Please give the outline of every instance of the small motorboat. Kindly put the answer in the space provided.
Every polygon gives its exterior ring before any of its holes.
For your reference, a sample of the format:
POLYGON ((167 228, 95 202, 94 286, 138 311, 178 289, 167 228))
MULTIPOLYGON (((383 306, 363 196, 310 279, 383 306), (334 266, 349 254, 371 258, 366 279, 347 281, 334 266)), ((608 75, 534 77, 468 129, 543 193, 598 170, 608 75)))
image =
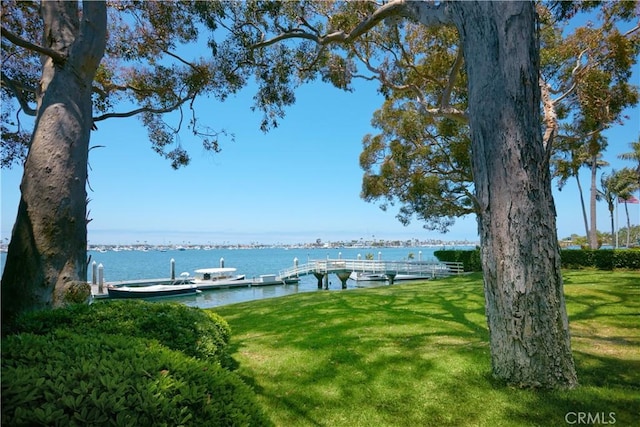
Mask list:
MULTIPOLYGON (((350 278, 357 281, 388 281, 389 279, 388 275, 384 273, 371 273, 355 272, 351 274, 350 278)), ((431 278, 431 276, 426 274, 398 274, 394 276, 394 282, 406 280, 426 280, 431 278)))
POLYGON ((172 285, 159 285, 137 286, 109 286, 107 289, 110 298, 149 298, 173 296, 192 295, 198 292, 198 290, 196 286, 192 284, 174 284, 172 285))
POLYGON ((224 267, 218 268, 207 268, 195 270, 195 278, 191 279, 192 283, 199 289, 207 289, 251 286, 252 281, 246 279, 245 275, 236 274, 236 268, 224 267))
POLYGON ((350 277, 352 279, 358 281, 384 281, 388 280, 387 274, 381 273, 373 273, 357 272, 353 272, 350 277))

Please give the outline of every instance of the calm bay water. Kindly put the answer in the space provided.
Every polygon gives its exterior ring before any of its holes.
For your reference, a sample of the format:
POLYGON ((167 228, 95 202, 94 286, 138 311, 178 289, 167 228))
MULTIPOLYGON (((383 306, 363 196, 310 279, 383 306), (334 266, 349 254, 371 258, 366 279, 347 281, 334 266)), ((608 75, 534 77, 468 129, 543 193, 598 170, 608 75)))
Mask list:
MULTIPOLYGON (((165 278, 170 276, 170 261, 174 258, 176 267, 176 276, 183 272, 188 272, 192 277, 196 269, 220 266, 220 260, 224 258, 224 266, 237 268, 237 274, 245 274, 247 278, 257 277, 263 274, 276 274, 280 271, 293 266, 296 257, 300 265, 312 260, 332 258, 356 259, 359 253, 364 260, 367 254, 372 254, 374 258, 392 261, 406 260, 413 256, 413 260, 432 260, 434 251, 443 247, 436 247, 376 248, 292 248, 184 250, 174 250, 160 251, 156 250, 142 251, 130 250, 101 252, 89 250, 90 261, 103 265, 106 282, 114 281, 157 278, 165 278)), ((240 302, 282 296, 300 292, 318 291, 315 276, 302 276, 299 284, 213 290, 200 293, 194 296, 185 296, 177 298, 164 298, 163 301, 174 300, 192 306, 208 308, 240 302)), ((346 288, 385 286, 384 282, 357 282, 349 279, 346 288)), ((329 290, 341 290, 341 284, 337 277, 331 276, 329 290)), ((2 253, 0 260, 3 268, 7 253, 2 253)), ((92 275, 89 267, 89 280, 92 275)), ((457 247, 462 250, 469 247, 457 247)), ((449 250, 455 247, 447 246, 449 250)))

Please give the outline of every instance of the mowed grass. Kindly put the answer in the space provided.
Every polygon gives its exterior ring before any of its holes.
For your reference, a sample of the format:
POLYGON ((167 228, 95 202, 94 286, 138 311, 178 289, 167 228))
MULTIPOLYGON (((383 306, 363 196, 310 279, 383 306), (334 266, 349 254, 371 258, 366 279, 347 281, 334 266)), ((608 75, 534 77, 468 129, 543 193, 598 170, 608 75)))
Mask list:
POLYGON ((424 283, 402 284, 371 289, 310 293, 215 308, 231 324, 233 357, 240 363, 239 374, 254 387, 263 406, 277 426, 559 426, 576 424, 578 413, 589 413, 592 421, 620 426, 639 425, 640 413, 640 272, 565 271, 564 277, 574 354, 581 386, 573 391, 536 391, 510 388, 492 379, 481 275, 475 274, 424 283))

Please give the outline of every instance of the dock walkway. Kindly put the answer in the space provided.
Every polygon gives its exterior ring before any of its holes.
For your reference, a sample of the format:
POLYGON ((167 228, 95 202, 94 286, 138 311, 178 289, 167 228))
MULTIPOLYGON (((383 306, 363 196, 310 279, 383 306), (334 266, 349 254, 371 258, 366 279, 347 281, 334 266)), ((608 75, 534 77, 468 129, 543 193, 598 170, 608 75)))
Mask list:
MULTIPOLYGON (((352 273, 379 274, 386 276, 388 281, 392 284, 397 275, 410 275, 422 279, 433 279, 463 273, 463 264, 458 262, 419 261, 390 261, 359 259, 334 259, 310 260, 304 264, 299 265, 296 258, 293 267, 282 270, 274 277, 273 284, 283 283, 290 279, 312 274, 318 279, 318 288, 328 288, 328 274, 336 274, 342 283, 342 287, 346 289, 346 282, 352 273)), ((104 282, 102 288, 96 283, 91 284, 93 297, 98 299, 103 298, 108 298, 107 286, 143 286, 155 284, 171 284, 177 281, 170 278, 131 280, 116 282, 104 282)), ((262 277, 249 281, 245 281, 247 286, 271 284, 263 281, 262 277)))
POLYGON ((419 276, 421 278, 437 278, 463 273, 463 264, 458 262, 414 261, 390 261, 359 259, 327 259, 325 260, 311 260, 299 266, 294 259, 294 267, 279 271, 279 278, 289 278, 312 274, 318 279, 318 287, 321 287, 322 280, 326 281, 329 274, 334 272, 340 279, 345 289, 346 281, 352 273, 381 274, 386 275, 391 284, 398 274, 419 276))

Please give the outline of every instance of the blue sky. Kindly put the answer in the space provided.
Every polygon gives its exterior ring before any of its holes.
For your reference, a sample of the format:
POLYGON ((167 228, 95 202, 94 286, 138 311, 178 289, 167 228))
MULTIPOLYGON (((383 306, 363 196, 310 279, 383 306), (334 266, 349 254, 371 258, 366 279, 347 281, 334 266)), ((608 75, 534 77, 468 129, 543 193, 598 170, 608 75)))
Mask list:
MULTIPOLYGON (((183 131, 180 142, 191 153, 192 161, 188 167, 175 171, 170 164, 152 151, 145 130, 137 118, 113 119, 98 123, 99 130, 92 132, 91 146, 105 145, 90 152, 90 209, 89 242, 95 244, 111 244, 144 242, 159 244, 246 242, 280 243, 361 239, 410 239, 477 240, 477 225, 474 217, 459 219, 446 235, 426 230, 416 221, 406 228, 395 219, 397 208, 391 207, 386 213, 359 198, 362 174, 358 161, 364 134, 376 132, 370 125, 372 114, 383 102, 372 82, 358 82, 355 93, 346 93, 319 82, 298 88, 297 101, 277 128, 265 134, 259 130, 261 115, 250 111, 252 92, 250 87, 221 104, 210 98, 199 102, 198 113, 201 121, 214 128, 223 128, 235 135, 235 141, 221 139, 222 153, 205 152, 198 139, 183 131)), ((555 189, 559 237, 585 233, 576 185, 574 179, 560 192, 555 189)), ((640 111, 637 107, 626 111, 629 118, 624 126, 616 126, 605 132, 610 144, 603 158, 612 164, 605 171, 633 165, 617 159, 617 154, 630 150, 629 143, 637 139, 640 131, 640 111)), ((18 205, 21 168, 1 172, 2 207, 1 236, 4 243, 10 236, 18 205)), ((610 231, 609 215, 605 204, 601 201, 598 205, 598 230, 610 231)), ((640 205, 630 205, 632 224, 640 223, 640 205)), ((586 168, 580 177, 585 191, 590 187, 586 168)), ((633 80, 640 84, 640 68, 636 64, 633 80)))

